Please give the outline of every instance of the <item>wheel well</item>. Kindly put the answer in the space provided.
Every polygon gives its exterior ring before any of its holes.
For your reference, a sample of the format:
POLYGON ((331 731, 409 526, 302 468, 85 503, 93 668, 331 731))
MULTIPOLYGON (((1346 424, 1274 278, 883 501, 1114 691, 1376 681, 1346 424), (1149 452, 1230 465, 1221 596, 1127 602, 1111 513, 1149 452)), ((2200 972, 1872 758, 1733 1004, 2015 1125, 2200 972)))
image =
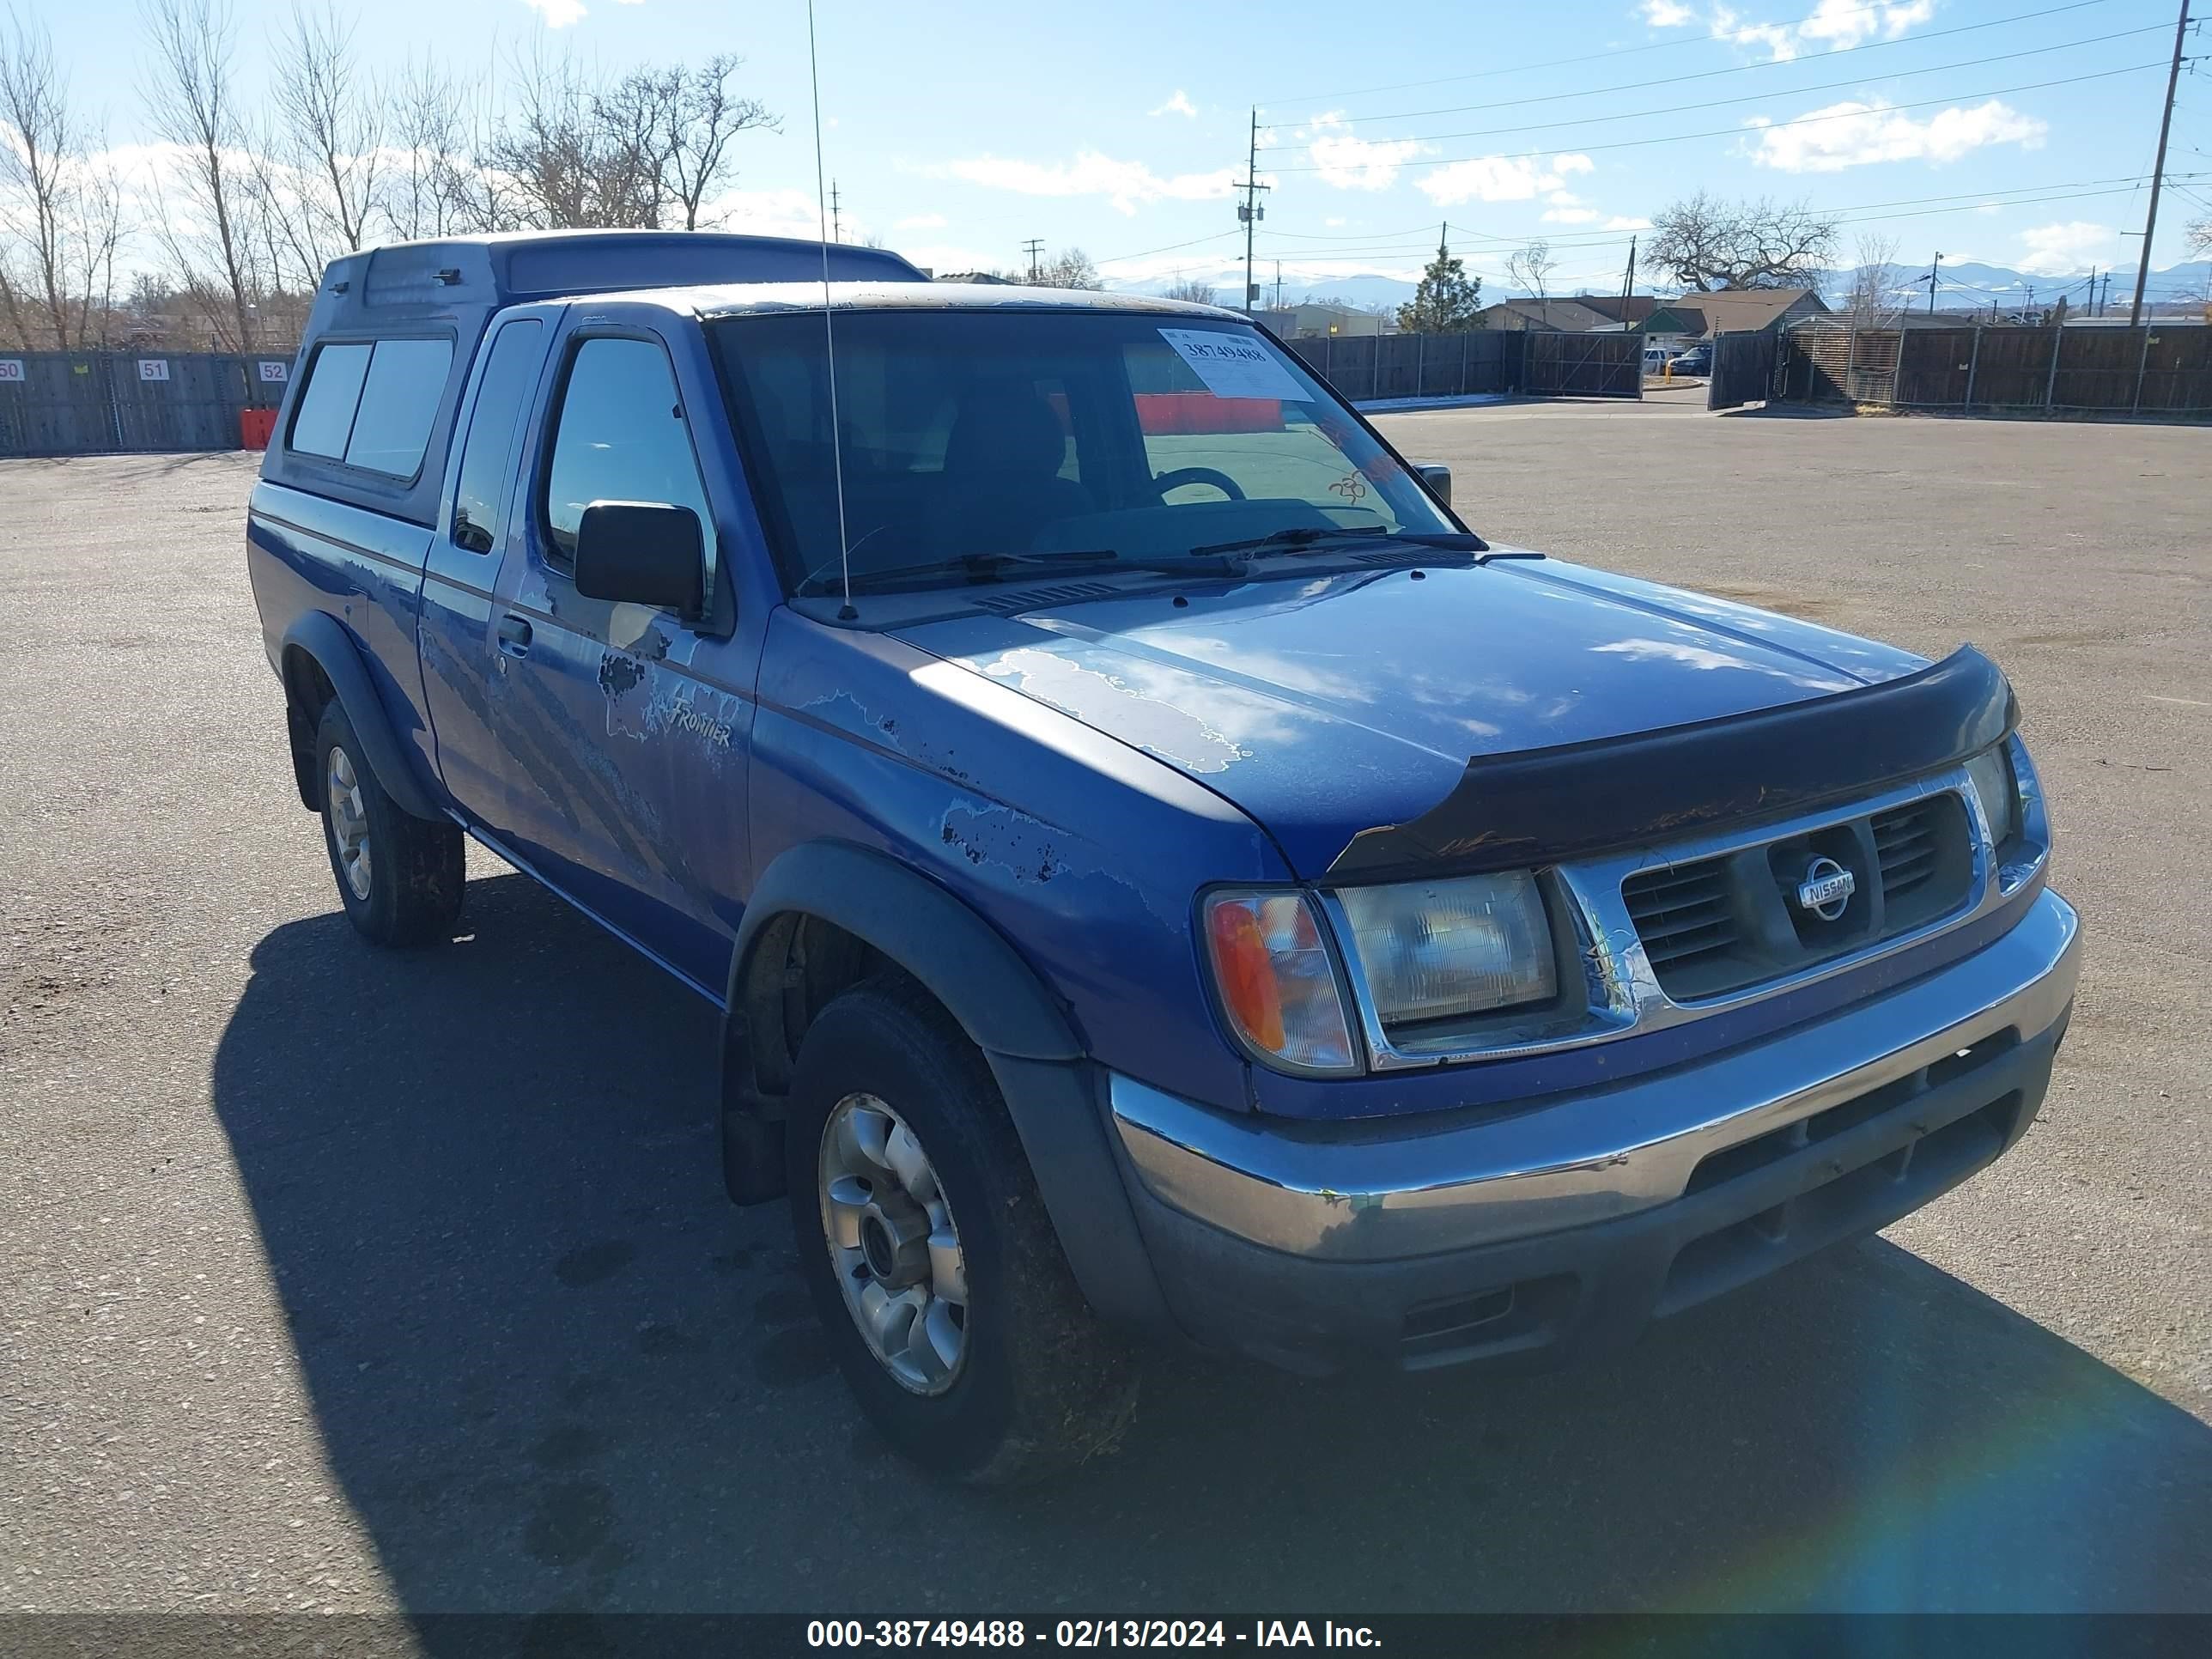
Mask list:
POLYGON ((776 916, 762 929, 738 980, 728 1020, 732 1047, 727 1071, 750 1100, 731 1103, 769 1118, 781 1118, 781 1097, 788 1092, 796 1057, 809 1027, 824 1006, 844 989, 895 968, 887 957, 853 933, 808 913, 791 912, 776 916))
POLYGON ((316 771, 316 740, 323 714, 336 696, 335 688, 319 662, 305 647, 295 644, 285 648, 282 661, 282 680, 286 693, 288 735, 297 787, 302 805, 311 811, 319 811, 316 771))

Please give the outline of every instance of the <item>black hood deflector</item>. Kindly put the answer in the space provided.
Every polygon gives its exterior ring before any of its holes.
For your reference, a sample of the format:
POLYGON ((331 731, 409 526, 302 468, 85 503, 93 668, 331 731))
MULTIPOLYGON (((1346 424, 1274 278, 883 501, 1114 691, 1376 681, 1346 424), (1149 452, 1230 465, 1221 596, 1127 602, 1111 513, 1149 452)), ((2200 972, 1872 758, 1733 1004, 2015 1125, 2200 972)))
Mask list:
POLYGON ((1814 699, 1631 735, 1472 760, 1449 795, 1416 819, 1358 833, 1329 866, 1329 876, 1364 878, 1445 867, 1465 872, 1549 864, 1670 840, 1724 823, 1790 814, 1875 793, 1957 764, 2008 735, 2017 722, 2017 704, 2002 672, 1973 646, 1964 646, 1943 660, 1907 676, 1814 699))

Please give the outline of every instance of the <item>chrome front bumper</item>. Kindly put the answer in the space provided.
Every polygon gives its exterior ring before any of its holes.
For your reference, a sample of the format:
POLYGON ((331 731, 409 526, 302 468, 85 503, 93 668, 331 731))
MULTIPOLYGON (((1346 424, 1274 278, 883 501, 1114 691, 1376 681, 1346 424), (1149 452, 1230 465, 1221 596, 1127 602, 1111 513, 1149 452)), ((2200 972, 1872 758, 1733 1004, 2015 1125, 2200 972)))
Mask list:
POLYGON ((2078 974, 2079 922, 2070 905, 2045 890, 2010 930, 1978 952, 1905 987, 1771 1039, 1646 1079, 1504 1110, 1322 1125, 1220 1113, 1115 1075, 1109 1088, 1113 1124, 1139 1182, 1160 1205, 1252 1246, 1314 1263, 1372 1263, 1430 1256, 1620 1220, 1683 1201, 1700 1166, 1718 1155, 1897 1085, 1898 1141, 1943 1127, 1907 1109, 1948 1060, 2009 1032, 2024 1048, 2054 1036, 2069 1012, 2078 974))

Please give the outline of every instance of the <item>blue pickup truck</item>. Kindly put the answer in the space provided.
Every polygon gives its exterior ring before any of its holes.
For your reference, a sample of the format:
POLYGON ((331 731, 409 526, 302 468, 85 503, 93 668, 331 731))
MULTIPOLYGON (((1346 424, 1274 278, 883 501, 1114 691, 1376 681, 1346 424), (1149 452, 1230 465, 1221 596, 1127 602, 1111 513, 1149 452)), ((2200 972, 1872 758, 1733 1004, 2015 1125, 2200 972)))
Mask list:
POLYGON ((885 252, 726 236, 602 232, 409 244, 347 257, 329 269, 247 518, 248 562, 302 805, 320 815, 340 903, 369 941, 415 947, 451 938, 464 900, 465 836, 554 890, 721 1011, 720 1116, 726 1185, 741 1204, 787 1197, 802 1269, 858 1402, 892 1443, 933 1469, 979 1483, 1030 1478, 1110 1447, 1134 1408, 1136 1338, 1170 1338, 1305 1371, 1553 1362, 1626 1341, 1650 1323, 1919 1207, 2012 1147, 2039 1109, 2072 1007, 2076 915, 2046 884, 2051 828, 2003 675, 1970 647, 1936 663, 1806 623, 1486 543, 1455 513, 1444 470, 1407 462, 1294 356, 1234 313, 1136 297, 938 283, 885 252))

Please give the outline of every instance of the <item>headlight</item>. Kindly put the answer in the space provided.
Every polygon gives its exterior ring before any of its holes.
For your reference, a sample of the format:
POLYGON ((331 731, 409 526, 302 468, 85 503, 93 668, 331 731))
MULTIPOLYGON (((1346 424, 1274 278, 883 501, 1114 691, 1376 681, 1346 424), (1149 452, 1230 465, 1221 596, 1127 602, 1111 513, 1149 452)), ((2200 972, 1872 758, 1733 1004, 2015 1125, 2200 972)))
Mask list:
POLYGON ((2002 847, 2017 834, 2020 822, 2019 792, 2004 745, 2001 744, 1974 756, 1966 763, 1966 769, 1990 825, 1993 846, 2002 847))
POLYGON ((1382 1024, 1390 1025, 1462 1016, 1550 1000, 1558 990, 1554 952, 1540 896, 1529 872, 1510 872, 1490 875, 1341 890, 1337 893, 1352 935, 1351 942, 1382 1024))
POLYGON ((1226 893, 1210 895, 1205 904, 1205 935, 1222 1007, 1237 1035, 1258 1057, 1291 1069, 1320 1073, 1356 1071, 1358 1063, 1334 969, 1314 908, 1304 893, 1226 893))

